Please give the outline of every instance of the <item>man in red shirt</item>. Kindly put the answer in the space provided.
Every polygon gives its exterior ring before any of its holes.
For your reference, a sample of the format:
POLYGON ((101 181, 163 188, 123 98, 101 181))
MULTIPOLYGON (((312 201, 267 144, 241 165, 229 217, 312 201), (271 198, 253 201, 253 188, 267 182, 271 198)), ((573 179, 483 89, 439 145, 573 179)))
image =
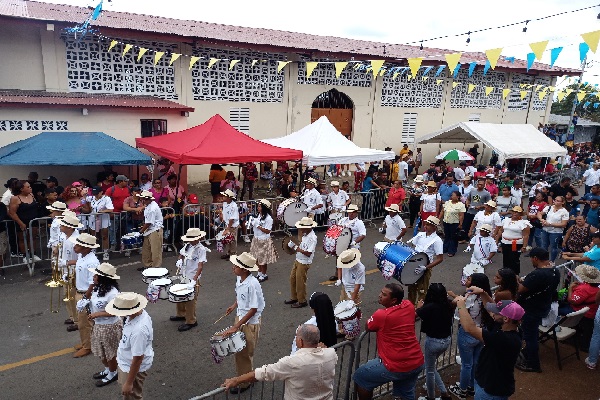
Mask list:
POLYGON ((115 218, 111 222, 110 236, 111 250, 113 250, 117 247, 117 243, 120 243, 121 237, 126 232, 122 232, 126 229, 125 220, 125 215, 124 213, 121 219, 121 214, 116 214, 124 211, 123 207, 125 200, 131 195, 128 186, 128 178, 124 175, 118 175, 115 179, 116 184, 105 191, 105 195, 111 198, 113 205, 115 214, 111 215, 115 218))
POLYGON ((393 397, 407 400, 415 398, 415 387, 418 377, 424 366, 424 357, 415 333, 415 307, 409 300, 403 300, 404 291, 401 285, 396 283, 391 283, 384 286, 379 295, 379 303, 386 308, 376 311, 367 322, 365 330, 377 332, 377 345, 379 358, 371 360, 357 369, 353 376, 359 400, 368 400, 372 399, 374 389, 389 382, 393 382, 393 397))

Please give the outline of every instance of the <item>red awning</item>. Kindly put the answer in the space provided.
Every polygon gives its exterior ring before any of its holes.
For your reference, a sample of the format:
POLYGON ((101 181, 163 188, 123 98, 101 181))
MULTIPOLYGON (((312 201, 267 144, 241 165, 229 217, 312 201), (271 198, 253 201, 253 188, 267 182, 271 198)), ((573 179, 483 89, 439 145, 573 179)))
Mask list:
POLYGON ((136 138, 136 146, 150 151, 155 154, 165 157, 177 164, 193 165, 198 164, 233 163, 293 160, 301 160, 303 155, 302 151, 273 146, 254 139, 247 135, 238 131, 226 122, 218 113, 203 124, 181 131, 150 138, 136 138))

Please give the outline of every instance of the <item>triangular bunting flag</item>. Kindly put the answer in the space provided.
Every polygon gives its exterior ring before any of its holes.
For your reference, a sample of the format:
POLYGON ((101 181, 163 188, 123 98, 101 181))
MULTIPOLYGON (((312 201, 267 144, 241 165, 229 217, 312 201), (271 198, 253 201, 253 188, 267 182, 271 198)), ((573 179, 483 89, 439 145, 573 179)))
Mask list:
POLYGON ((116 40, 112 40, 108 49, 109 53, 118 43, 118 41, 116 40))
POLYGON ((513 56, 509 57, 504 58, 511 63, 514 64, 515 60, 515 57, 513 56))
POLYGON ((526 97, 528 92, 526 91, 520 91, 520 96, 522 101, 525 97, 526 97))
POLYGON ((399 74, 399 72, 395 72, 393 75, 392 79, 396 79, 399 74))
POLYGON ((443 71, 446 67, 445 65, 440 65, 442 66, 439 66, 435 74, 435 77, 438 77, 443 71))
POLYGON ((422 76, 424 77, 432 70, 433 66, 429 66, 427 67, 426 67, 424 71, 422 76))
POLYGON ((559 55, 563 49, 563 47, 559 47, 551 49, 551 56, 550 67, 553 67, 559 55))
POLYGON ((385 60, 370 60, 372 69, 373 76, 376 80, 376 78, 381 68, 385 62, 385 60))
POLYGON ((584 107, 586 107, 586 108, 592 103, 588 101, 584 103, 584 107))
POLYGON ((453 74, 454 79, 455 78, 457 78, 461 65, 460 62, 459 65, 458 63, 454 69, 453 74))
POLYGON ((589 47, 593 53, 595 53, 597 49, 600 38, 600 30, 595 31, 582 34, 581 35, 584 41, 589 47))
POLYGON ((160 51, 156 51, 154 57, 154 65, 158 65, 157 64, 165 53, 165 52, 160 51))
POLYGON ((283 69, 284 67, 288 65, 291 61, 277 61, 278 63, 277 69, 277 73, 280 73, 283 69))
POLYGON ((484 67, 483 73, 484 77, 487 73, 491 66, 489 59, 488 61, 487 59, 484 67))
POLYGON ((234 68, 236 64, 240 62, 240 60, 231 60, 230 62, 229 69, 230 71, 234 68))
POLYGON ((573 90, 574 89, 569 88, 565 89, 565 91, 567 96, 571 94, 573 91, 573 90))
POLYGON ((449 71, 454 71, 456 67, 460 60, 462 53, 453 53, 451 54, 445 54, 445 58, 448 65, 449 71))
POLYGON ((496 48, 494 49, 490 49, 485 51, 486 56, 487 58, 490 63, 490 68, 495 69, 498 60, 500 56, 503 49, 501 48, 496 48))
POLYGON ((600 103, 594 103, 594 108, 598 108, 600 105, 600 103))
POLYGON ((453 89, 456 88, 459 84, 460 86, 460 82, 454 82, 452 83, 453 89))
POLYGON ((557 96, 559 101, 562 101, 563 99, 566 95, 566 93, 562 91, 557 94, 557 96))
POLYGON ((507 99, 505 98, 510 94, 511 90, 512 89, 504 89, 502 90, 503 94, 503 99, 507 99))
POLYGON ((407 75, 407 80, 410 81, 413 79, 413 76, 410 74, 407 75))
POLYGON ((491 95, 490 94, 494 89, 494 87, 492 87, 486 86, 485 89, 485 95, 487 96, 491 95))
POLYGON ((123 51, 122 56, 124 57, 127 52, 134 46, 130 44, 126 44, 123 51))
POLYGON ((520 83, 519 86, 521 88, 525 88, 526 86, 526 84, 524 83, 520 83))
POLYGON ((212 68, 213 65, 220 61, 220 59, 214 58, 210 58, 208 65, 208 69, 212 68))
POLYGON ((306 62, 306 78, 310 78, 315 68, 318 66, 318 62, 306 62))
POLYGON ((192 56, 190 59, 189 66, 189 70, 191 70, 195 63, 199 61, 201 57, 196 56, 192 56))
POLYGON ((380 68, 379 76, 383 76, 386 72, 386 69, 382 68, 381 70, 380 68))
POLYGON ((477 65, 477 62, 472 62, 469 64, 468 75, 470 77, 472 76, 477 65))
POLYGON ((580 102, 584 99, 587 94, 586 92, 578 92, 576 98, 577 96, 578 101, 580 102))
POLYGON ((532 67, 536 57, 534 53, 528 53, 527 56, 527 72, 532 67))
POLYGON ((443 82, 443 79, 436 79, 436 84, 439 85, 443 82))
POLYGON ((579 44, 580 62, 583 62, 585 59, 590 48, 587 43, 583 42, 579 44))
POLYGON ((147 48, 139 48, 138 56, 137 57, 137 61, 139 62, 142 57, 148 50, 147 48))
POLYGON ((420 67, 423 60, 424 59, 420 57, 418 58, 408 58, 407 61, 409 65, 412 75, 416 77, 417 73, 418 72, 420 67))
POLYGON ((341 74, 348 64, 348 62, 335 62, 336 78, 340 79, 341 74))
POLYGON ((548 93, 544 90, 540 91, 538 93, 539 100, 542 101, 546 95, 548 93))
POLYGON ((422 77, 423 82, 424 81, 426 81, 430 78, 426 76, 422 77))
POLYGON ((554 86, 549 86, 548 88, 550 92, 554 92, 556 89, 556 87, 554 86))
POLYGON ((171 60, 170 58, 169 65, 171 66, 173 63, 175 61, 182 55, 178 53, 172 53, 171 56, 171 60))
POLYGON ((547 39, 546 41, 542 41, 528 44, 535 55, 535 56, 538 61, 541 61, 541 59, 549 41, 547 39))
POLYGON ((468 87, 468 92, 469 94, 474 90, 477 85, 473 84, 469 84, 468 87))

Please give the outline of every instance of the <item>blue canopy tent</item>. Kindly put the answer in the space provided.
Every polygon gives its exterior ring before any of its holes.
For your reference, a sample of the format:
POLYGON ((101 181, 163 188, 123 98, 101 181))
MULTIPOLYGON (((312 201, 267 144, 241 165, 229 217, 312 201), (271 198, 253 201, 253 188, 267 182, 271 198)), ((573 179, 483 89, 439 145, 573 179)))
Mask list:
POLYGON ((25 165, 85 166, 98 165, 148 165, 152 163, 152 158, 135 148, 102 132, 43 132, 35 136, 8 145, 0 148, 0 165, 10 166, 25 165))

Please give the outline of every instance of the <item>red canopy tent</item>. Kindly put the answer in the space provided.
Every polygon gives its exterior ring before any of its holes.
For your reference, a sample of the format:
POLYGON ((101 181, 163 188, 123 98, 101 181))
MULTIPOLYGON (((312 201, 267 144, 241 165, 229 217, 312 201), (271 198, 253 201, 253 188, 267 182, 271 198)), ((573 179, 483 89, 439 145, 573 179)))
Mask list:
POLYGON ((184 165, 211 164, 297 160, 302 159, 303 155, 302 151, 278 147, 264 143, 238 131, 226 122, 221 116, 217 114, 204 123, 200 125, 181 131, 149 138, 136 138, 136 147, 147 149, 153 153, 167 158, 177 164, 184 165))

